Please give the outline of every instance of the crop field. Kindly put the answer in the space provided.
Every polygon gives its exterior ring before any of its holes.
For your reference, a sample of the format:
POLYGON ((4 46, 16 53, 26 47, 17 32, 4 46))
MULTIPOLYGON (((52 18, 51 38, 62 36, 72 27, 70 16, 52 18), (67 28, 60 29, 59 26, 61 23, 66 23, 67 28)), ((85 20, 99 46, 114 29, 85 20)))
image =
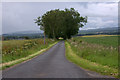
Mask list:
POLYGON ((82 36, 82 38, 80 38, 80 39, 85 41, 89 43, 93 43, 96 44, 94 43, 99 44, 106 46, 110 47, 108 46, 117 47, 118 47, 118 36, 116 35, 94 35, 92 36, 82 36))
MULTIPOLYGON (((86 37, 88 36, 82 37, 75 37, 66 41, 70 44, 71 48, 75 54, 81 58, 85 59, 91 62, 94 62, 101 65, 106 66, 113 69, 118 69, 118 36, 102 36, 96 35, 98 36, 90 36, 86 37)), ((101 71, 102 73, 110 75, 116 75, 116 73, 109 72, 104 70, 105 71, 101 71)), ((99 69, 94 70, 96 71, 99 69)), ((100 72, 99 70, 98 72, 100 72)))
POLYGON ((30 39, 28 40, 13 40, 3 41, 2 44, 2 63, 8 62, 11 61, 25 57, 38 51, 44 48, 48 47, 48 45, 49 45, 55 42, 55 41, 50 39, 46 39, 46 43, 44 46, 44 40, 42 39, 30 39))

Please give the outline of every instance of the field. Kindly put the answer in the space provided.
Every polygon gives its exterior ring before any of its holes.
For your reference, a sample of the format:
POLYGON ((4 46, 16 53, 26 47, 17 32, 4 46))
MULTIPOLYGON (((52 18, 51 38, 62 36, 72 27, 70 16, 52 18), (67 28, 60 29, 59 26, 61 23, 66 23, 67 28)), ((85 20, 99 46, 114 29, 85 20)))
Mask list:
POLYGON ((100 44, 104 46, 109 46, 107 47, 111 46, 114 47, 118 47, 118 36, 116 35, 95 35, 91 36, 83 36, 81 39, 89 43, 95 43, 100 44))
POLYGON ((55 41, 50 39, 46 39, 46 43, 44 46, 44 42, 43 39, 31 39, 27 40, 13 40, 3 41, 2 44, 3 44, 2 47, 2 63, 10 62, 11 61, 25 57, 27 57, 29 55, 33 54, 38 51, 40 51, 40 50, 48 47, 49 45, 54 43, 55 41))
MULTIPOLYGON (((118 71, 118 36, 116 36, 99 35, 95 36, 87 36, 79 37, 75 37, 69 40, 67 40, 67 42, 70 46, 74 54, 72 55, 75 55, 81 59, 85 59, 84 63, 87 60, 89 63, 86 62, 86 64, 84 67, 88 69, 93 70, 97 72, 99 72, 105 75, 109 75, 116 76, 118 75, 117 69, 118 71), (94 66, 86 65, 88 64, 91 62, 95 63, 94 64, 94 66), (101 68, 95 67, 95 65, 101 65, 101 68), (106 68, 104 67, 107 67, 111 69, 109 70, 106 68)), ((80 61, 75 62, 75 60, 72 59, 72 57, 70 57, 69 53, 66 53, 67 58, 73 62, 74 62, 77 64, 81 66, 83 66, 85 63, 81 64, 81 63, 78 62, 80 61)))

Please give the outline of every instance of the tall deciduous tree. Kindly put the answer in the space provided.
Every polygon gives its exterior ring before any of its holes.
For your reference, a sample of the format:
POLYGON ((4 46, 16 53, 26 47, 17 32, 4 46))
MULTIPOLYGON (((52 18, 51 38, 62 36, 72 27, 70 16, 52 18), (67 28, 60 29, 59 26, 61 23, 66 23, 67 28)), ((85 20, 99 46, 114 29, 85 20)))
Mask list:
POLYGON ((70 36, 77 34, 79 30, 79 28, 85 26, 83 25, 87 23, 87 17, 84 17, 80 16, 80 15, 74 8, 68 9, 66 8, 65 10, 61 10, 57 9, 46 12, 42 17, 39 17, 37 18, 35 23, 37 23, 41 30, 44 30, 45 34, 50 38, 59 39, 57 38, 61 37, 65 39, 68 39, 72 37, 70 36))

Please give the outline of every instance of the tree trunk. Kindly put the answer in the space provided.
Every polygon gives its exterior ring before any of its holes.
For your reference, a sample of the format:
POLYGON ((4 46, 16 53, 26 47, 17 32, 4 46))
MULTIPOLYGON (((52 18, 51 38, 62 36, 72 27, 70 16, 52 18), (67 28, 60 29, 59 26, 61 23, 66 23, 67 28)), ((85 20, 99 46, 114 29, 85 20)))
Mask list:
POLYGON ((45 39, 45 30, 44 33, 44 46, 46 44, 45 39))
POLYGON ((53 29, 53 35, 54 41, 56 38, 55 37, 55 33, 53 29))

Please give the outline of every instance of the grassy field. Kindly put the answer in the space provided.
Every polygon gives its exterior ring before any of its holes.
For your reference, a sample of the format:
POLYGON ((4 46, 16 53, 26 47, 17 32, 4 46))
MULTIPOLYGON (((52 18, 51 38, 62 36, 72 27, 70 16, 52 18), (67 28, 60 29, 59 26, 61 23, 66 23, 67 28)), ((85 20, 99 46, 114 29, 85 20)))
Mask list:
POLYGON ((118 36, 116 35, 95 35, 91 36, 84 36, 80 39, 83 40, 89 43, 95 43, 100 44, 104 46, 109 46, 107 47, 111 46, 114 47, 118 47, 118 36))
POLYGON ((66 53, 67 58, 73 62, 74 62, 79 65, 84 67, 84 68, 96 71, 101 73, 105 75, 109 75, 116 76, 118 75, 118 70, 117 72, 118 68, 118 36, 108 36, 98 35, 100 36, 96 35, 98 36, 89 36, 79 37, 75 37, 69 40, 67 40, 67 41, 70 46, 72 51, 73 51, 74 55, 75 55, 81 59, 79 60, 77 60, 77 63, 75 59, 73 60, 69 53, 66 53), (82 64, 78 61, 83 60, 83 62, 85 62, 84 60, 87 60, 88 62, 87 64, 87 62, 83 64, 82 64), (94 66, 90 66, 90 62, 96 63, 95 64, 94 66), (101 67, 99 66, 100 67, 95 67, 95 65, 101 65, 101 67), (111 68, 110 69, 110 70, 107 69, 111 68), (104 68, 107 67, 109 68, 104 68), (83 66, 84 65, 86 66, 83 66))
POLYGON ((44 42, 43 39, 32 39, 28 40, 13 40, 3 41, 2 44, 3 44, 2 47, 2 63, 4 63, 16 60, 17 59, 24 58, 22 57, 27 57, 29 55, 33 54, 38 51, 40 51, 40 50, 48 47, 49 45, 54 43, 55 41, 50 39, 46 39, 46 43, 44 46, 44 42))

